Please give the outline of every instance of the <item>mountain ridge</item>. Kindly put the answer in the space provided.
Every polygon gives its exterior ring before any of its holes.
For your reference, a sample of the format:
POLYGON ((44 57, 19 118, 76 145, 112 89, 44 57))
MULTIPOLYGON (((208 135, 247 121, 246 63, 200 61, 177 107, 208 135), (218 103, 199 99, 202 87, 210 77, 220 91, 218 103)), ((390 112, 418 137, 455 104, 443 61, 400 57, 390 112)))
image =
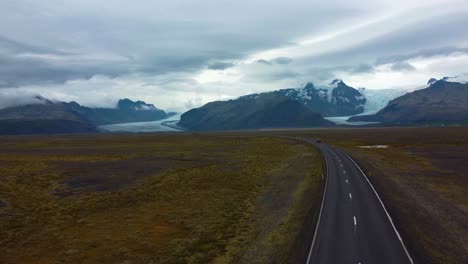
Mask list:
POLYGON ((434 79, 429 80, 426 88, 414 91, 401 96, 390 101, 387 106, 372 115, 364 115, 351 117, 348 121, 380 122, 398 124, 455 124, 457 123, 464 124, 468 123, 468 83, 455 82, 448 78, 441 78, 443 79, 434 81, 434 79))
POLYGON ((325 126, 331 126, 335 124, 325 119, 319 114, 314 112, 299 102, 284 96, 273 93, 264 93, 261 94, 245 96, 226 101, 217 101, 208 103, 201 107, 192 109, 182 114, 181 119, 178 125, 187 129, 199 131, 232 130, 251 129, 274 128, 291 128, 302 127, 325 126))

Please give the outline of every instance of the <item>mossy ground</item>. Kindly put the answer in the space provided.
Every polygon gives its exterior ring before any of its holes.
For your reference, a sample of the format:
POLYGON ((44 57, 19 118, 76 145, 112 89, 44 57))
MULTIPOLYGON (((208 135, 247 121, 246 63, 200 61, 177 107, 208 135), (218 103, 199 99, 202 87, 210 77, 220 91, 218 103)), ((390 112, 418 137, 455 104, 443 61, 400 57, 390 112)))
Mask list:
POLYGON ((288 260, 306 215, 314 211, 320 197, 321 179, 321 162, 319 152, 312 147, 293 141, 265 136, 239 135, 213 135, 170 134, 166 135, 114 135, 35 137, 3 137, 0 142, 0 263, 229 263, 250 262, 252 254, 257 254, 267 261, 288 260))

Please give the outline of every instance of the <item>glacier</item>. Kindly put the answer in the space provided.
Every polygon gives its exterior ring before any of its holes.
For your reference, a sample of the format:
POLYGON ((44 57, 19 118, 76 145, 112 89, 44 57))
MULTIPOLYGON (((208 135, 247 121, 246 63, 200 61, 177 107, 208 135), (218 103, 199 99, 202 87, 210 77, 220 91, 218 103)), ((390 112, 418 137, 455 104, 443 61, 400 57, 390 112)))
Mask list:
POLYGON ((367 89, 359 88, 360 91, 364 96, 367 100, 364 106, 364 112, 360 115, 374 113, 385 107, 390 101, 411 91, 410 90, 402 89, 367 89))

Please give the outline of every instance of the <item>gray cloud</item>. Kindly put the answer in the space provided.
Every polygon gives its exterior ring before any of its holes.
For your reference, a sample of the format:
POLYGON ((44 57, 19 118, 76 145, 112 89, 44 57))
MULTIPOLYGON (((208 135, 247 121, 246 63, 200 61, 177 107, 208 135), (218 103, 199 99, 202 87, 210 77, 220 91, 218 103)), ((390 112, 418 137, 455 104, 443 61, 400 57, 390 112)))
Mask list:
POLYGON ((38 94, 20 91, 19 91, 12 89, 8 89, 6 90, 0 90, 0 109, 13 106, 29 104, 35 104, 42 103, 42 101, 37 98, 38 94))
POLYGON ((208 69, 217 70, 224 70, 230 68, 234 66, 234 63, 228 62, 216 62, 208 65, 208 69))
POLYGON ((292 62, 293 60, 291 58, 287 57, 278 57, 270 61, 274 62, 272 63, 281 64, 288 64, 292 62))
POLYGON ((286 79, 294 79, 300 76, 300 74, 296 72, 288 70, 283 70, 281 71, 277 71, 273 74, 260 72, 261 73, 255 73, 249 74, 245 77, 245 81, 248 82, 252 81, 253 82, 273 82, 286 79))
POLYGON ((468 48, 464 48, 452 47, 441 47, 430 49, 425 49, 414 52, 403 54, 388 56, 377 58, 375 63, 378 65, 398 62, 402 62, 410 59, 419 57, 428 58, 436 56, 446 56, 455 53, 468 53, 468 48))
POLYGON ((257 60, 257 63, 268 65, 272 65, 272 62, 264 59, 259 59, 261 60, 257 60))
POLYGON ((363 63, 365 64, 360 64, 351 66, 339 67, 332 69, 333 71, 340 70, 346 71, 352 73, 360 74, 361 73, 371 73, 375 71, 375 69, 374 65, 370 64, 367 64, 363 63))
MULTIPOLYGON (((228 6, 212 0, 202 2, 186 0, 181 3, 158 3, 143 0, 138 4, 130 4, 122 0, 109 1, 64 2, 53 0, 41 3, 20 0, 13 2, 1 2, 0 7, 0 36, 0 57, 0 87, 16 87, 26 85, 63 83, 69 80, 86 79, 99 75, 112 77, 143 73, 152 75, 173 72, 193 73, 208 68, 221 69, 232 65, 225 63, 212 64, 213 61, 230 61, 243 58, 251 53, 280 46, 291 45, 291 40, 313 31, 304 21, 311 8, 320 12, 308 18, 308 22, 322 22, 333 21, 331 14, 346 14, 349 19, 363 13, 353 6, 333 7, 312 5, 306 2, 300 2, 292 6, 286 1, 273 3, 263 0, 250 4, 246 10, 244 3, 233 3, 228 6), (61 57, 56 59, 51 60, 43 56, 16 57, 11 55, 21 53, 38 55, 53 54, 61 57), (128 59, 119 61, 106 58, 108 56, 128 59), (251 17, 263 23, 252 23, 251 17), (183 7, 191 11, 185 13, 183 7), (96 12, 103 9, 109 12, 96 12)), ((281 58, 278 63, 287 62, 281 58)))
MULTIPOLYGON (((422 73, 411 64, 411 59, 451 56, 456 53, 468 54, 468 37, 466 33, 468 2, 459 0, 408 1, 404 0, 356 1, 338 0, 331 3, 320 1, 250 1, 247 7, 244 1, 230 2, 185 0, 169 2, 142 0, 135 4, 124 0, 80 1, 63 1, 57 0, 39 1, 17 0, 0 2, 0 88, 27 89, 31 86, 36 92, 98 104, 97 89, 102 95, 140 96, 157 100, 164 94, 164 103, 169 100, 189 102, 185 107, 211 99, 238 95, 242 92, 291 86, 307 81, 326 82, 343 74, 357 79, 374 77, 381 68, 405 72, 410 80, 410 73, 431 74, 442 72, 439 67, 426 68, 422 73), (218 70, 204 75, 205 69, 218 70), (379 67, 387 63, 391 67, 379 67), (229 68, 233 71, 222 71, 229 68)), ((467 67, 462 61, 443 68, 447 75, 459 74, 455 70, 467 67)))
POLYGON ((0 35, 0 51, 4 51, 3 52, 7 51, 13 54, 27 53, 28 52, 38 54, 48 54, 61 55, 65 55, 70 54, 65 52, 54 50, 50 48, 41 47, 27 44, 18 42, 0 35))
POLYGON ((391 69, 395 71, 413 71, 417 69, 412 65, 406 62, 398 62, 393 64, 392 63, 391 69))
POLYGON ((258 60, 257 59, 257 63, 268 65, 275 65, 273 64, 283 65, 290 64, 293 60, 292 58, 286 57, 279 57, 269 60, 262 59, 258 60))

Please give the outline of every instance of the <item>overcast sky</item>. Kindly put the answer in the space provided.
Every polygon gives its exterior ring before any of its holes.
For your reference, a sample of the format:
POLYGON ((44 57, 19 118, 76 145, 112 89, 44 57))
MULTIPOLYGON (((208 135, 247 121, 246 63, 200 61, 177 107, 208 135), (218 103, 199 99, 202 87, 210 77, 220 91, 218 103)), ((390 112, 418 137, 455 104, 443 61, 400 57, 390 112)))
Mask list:
POLYGON ((310 81, 321 85, 339 77, 352 86, 372 89, 397 88, 410 88, 424 85, 429 78, 468 74, 468 0, 368 0, 364 1, 268 0, 231 1, 217 0, 177 0, 165 1, 143 0, 0 0, 0 108, 32 94, 40 94, 49 98, 67 101, 74 100, 87 106, 113 106, 118 98, 142 99, 164 109, 182 111, 213 100, 232 98, 248 93, 291 87, 298 87, 310 81))

